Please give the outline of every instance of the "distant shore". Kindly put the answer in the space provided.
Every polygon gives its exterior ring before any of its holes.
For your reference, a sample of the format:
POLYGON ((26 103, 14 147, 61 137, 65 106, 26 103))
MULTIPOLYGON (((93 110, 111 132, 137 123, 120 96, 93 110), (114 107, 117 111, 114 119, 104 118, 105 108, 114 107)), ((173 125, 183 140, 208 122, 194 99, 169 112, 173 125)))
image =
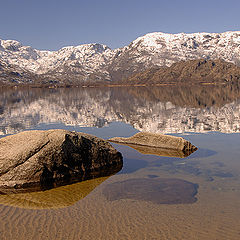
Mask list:
POLYGON ((147 84, 103 84, 105 83, 99 84, 101 83, 95 84, 78 84, 80 85, 74 84, 26 84, 0 84, 0 88, 50 88, 48 89, 55 88, 89 88, 108 87, 110 88, 115 87, 145 87, 164 86, 182 86, 209 85, 223 85, 236 84, 234 83, 221 83, 217 82, 217 83, 213 82, 209 82, 189 83, 185 83, 173 82, 171 83, 167 83, 147 84))

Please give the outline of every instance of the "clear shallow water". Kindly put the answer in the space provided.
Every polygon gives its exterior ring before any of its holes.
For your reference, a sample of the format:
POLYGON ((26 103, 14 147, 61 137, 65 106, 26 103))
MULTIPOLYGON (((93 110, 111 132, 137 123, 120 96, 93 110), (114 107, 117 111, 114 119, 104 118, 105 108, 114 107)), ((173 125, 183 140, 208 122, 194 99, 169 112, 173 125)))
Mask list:
MULTIPOLYGON (((127 89, 123 88, 105 89, 47 89, 15 90, 3 91, 1 102, 0 128, 2 132, 1 136, 29 129, 44 129, 61 128, 89 133, 106 139, 115 136, 130 136, 141 130, 168 133, 184 137, 200 149, 186 158, 173 158, 151 155, 144 155, 129 147, 113 144, 124 156, 124 165, 122 170, 113 176, 74 185, 49 192, 44 195, 24 195, 10 201, 4 197, 0 197, 0 230, 2 239, 240 239, 240 170, 239 147, 240 138, 239 129, 240 124, 239 117, 238 88, 218 87, 211 86, 188 90, 177 88, 157 88, 151 89, 139 88, 127 89), (198 185, 196 201, 186 201, 186 197, 181 197, 182 202, 170 204, 169 198, 174 196, 173 191, 177 192, 176 186, 181 186, 178 182, 174 182, 174 187, 167 185, 170 191, 166 191, 159 195, 161 179, 176 179, 198 185), (167 202, 156 201, 166 195, 167 202), (126 184, 133 188, 122 188, 122 184, 126 184), (209 95, 207 99, 203 98, 204 94, 209 95)), ((190 193, 188 189, 183 196, 190 193)))

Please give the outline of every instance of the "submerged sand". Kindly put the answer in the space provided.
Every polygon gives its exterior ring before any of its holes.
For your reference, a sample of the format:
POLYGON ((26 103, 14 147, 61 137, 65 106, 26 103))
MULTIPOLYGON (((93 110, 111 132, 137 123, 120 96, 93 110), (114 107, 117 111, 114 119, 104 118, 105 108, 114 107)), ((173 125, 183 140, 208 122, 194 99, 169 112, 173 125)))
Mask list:
POLYGON ((181 179, 167 178, 156 178, 152 179, 144 178, 135 178, 113 183, 106 186, 103 190, 104 194, 108 200, 113 201, 124 199, 131 199, 141 201, 146 201, 158 204, 190 204, 195 202, 198 200, 195 196, 197 193, 198 185, 181 179))
MULTIPOLYGON (((108 201, 106 197, 103 193, 104 188, 109 184, 125 180, 127 176, 119 175, 112 177, 106 181, 84 198, 72 206, 64 208, 44 210, 34 210, 5 206, 1 206, 0 210, 1 222, 0 228, 2 240, 12 239, 10 240, 51 239, 107 239, 111 240, 120 239, 164 239, 207 239, 234 239, 238 240, 240 231, 240 221, 239 219, 240 209, 235 207, 239 204, 240 195, 239 191, 230 191, 226 192, 218 190, 212 191, 212 185, 204 181, 200 182, 200 186, 198 196, 198 201, 192 204, 159 205, 148 201, 141 201, 130 199, 123 199, 116 201, 108 201)), ((223 187, 221 182, 218 183, 223 187)))
POLYGON ((16 207, 30 209, 55 209, 64 208, 70 206, 74 204, 88 195, 92 191, 100 184, 108 178, 107 176, 99 178, 88 180, 69 185, 59 187, 44 191, 32 192, 26 193, 8 194, 0 195, 0 204, 16 207))
MULTIPOLYGON (((239 240, 240 236, 240 174, 239 169, 240 165, 238 153, 238 140, 235 145, 226 145, 228 150, 222 150, 221 140, 212 144, 212 149, 219 154, 198 158, 178 159, 174 162, 169 158, 160 160, 136 171, 128 174, 117 174, 112 176, 91 188, 91 192, 86 191, 85 197, 80 199, 78 189, 70 193, 66 192, 66 196, 71 198, 70 204, 60 204, 59 208, 43 209, 26 209, 17 207, 13 204, 0 205, 0 226, 1 240, 43 240, 48 239, 67 240, 117 240, 130 240, 134 239, 141 240, 149 239, 174 240, 239 240), (198 192, 195 196, 197 201, 186 204, 158 204, 146 199, 128 198, 117 199, 113 201, 108 200, 103 190, 114 184, 139 178, 153 179, 174 178, 199 184, 198 192), (216 171, 229 172, 233 175, 215 174, 216 171), (206 177, 211 169, 213 179, 206 177)), ((207 147, 208 142, 203 138, 202 146, 207 147)), ((54 201, 54 196, 52 196, 51 201, 54 201)))

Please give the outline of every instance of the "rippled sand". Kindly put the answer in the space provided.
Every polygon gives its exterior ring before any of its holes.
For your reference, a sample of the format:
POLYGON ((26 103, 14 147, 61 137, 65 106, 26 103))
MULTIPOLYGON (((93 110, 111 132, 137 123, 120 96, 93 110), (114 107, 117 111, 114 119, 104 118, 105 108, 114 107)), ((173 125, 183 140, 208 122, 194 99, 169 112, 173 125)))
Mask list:
MULTIPOLYGON (((2 205, 0 209, 1 222, 0 227, 1 239, 21 240, 34 239, 100 239, 168 239, 239 239, 240 233, 240 209, 234 207, 239 204, 240 194, 240 189, 236 187, 236 191, 224 189, 224 183, 220 181, 221 189, 212 190, 213 184, 203 181, 200 184, 197 202, 192 204, 160 205, 145 201, 140 201, 128 199, 124 199, 117 201, 108 201, 103 194, 103 189, 110 183, 124 180, 127 177, 123 175, 115 175, 106 181, 84 198, 72 206, 58 209, 38 210, 25 209, 2 205)), ((217 187, 215 182, 214 186, 217 187)))
POLYGON ((240 182, 239 137, 227 135, 225 143, 219 136, 219 141, 206 141, 206 136, 198 140, 203 148, 207 148, 211 142, 211 149, 215 151, 210 154, 196 155, 186 160, 175 160, 162 158, 158 160, 151 156, 141 156, 129 151, 127 156, 139 158, 133 163, 138 167, 143 159, 148 160, 147 166, 142 163, 142 168, 139 167, 127 174, 118 174, 91 184, 86 182, 86 188, 80 189, 81 184, 70 187, 71 191, 67 190, 69 186, 63 187, 60 194, 48 192, 48 200, 40 196, 31 195, 16 202, 11 202, 2 196, 0 208, 0 240, 43 240, 47 239, 56 240, 141 240, 228 240, 240 240, 240 182), (154 179, 171 177, 199 184, 196 202, 188 204, 159 204, 149 201, 145 201, 134 198, 124 198, 111 201, 104 195, 104 190, 113 183, 123 182, 132 179, 143 178, 154 179), (29 199, 34 199, 33 205, 29 203, 29 199), (236 145, 229 145, 229 140, 236 145), (23 200, 25 204, 19 205, 23 200))

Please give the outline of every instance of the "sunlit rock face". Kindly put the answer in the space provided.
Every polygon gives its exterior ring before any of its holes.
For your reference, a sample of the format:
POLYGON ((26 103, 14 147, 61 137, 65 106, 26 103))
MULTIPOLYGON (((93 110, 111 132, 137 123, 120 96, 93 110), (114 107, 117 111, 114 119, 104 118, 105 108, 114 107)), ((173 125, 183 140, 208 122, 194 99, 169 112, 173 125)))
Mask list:
POLYGON ((101 88, 95 88, 88 89, 84 88, 60 89, 0 89, 0 135, 16 133, 23 130, 35 127, 43 123, 62 123, 66 125, 85 127, 101 127, 106 126, 112 122, 119 121, 130 124, 135 128, 141 131, 163 133, 205 132, 214 131, 218 131, 226 133, 240 132, 240 89, 238 85, 223 85, 219 86, 192 86, 179 87, 177 86, 163 87, 101 88))
POLYGON ((117 169, 121 169, 123 163, 121 153, 111 146, 111 144, 104 140, 88 134, 72 132, 58 129, 60 130, 36 131, 27 131, 13 135, 8 136, 0 139, 0 191, 3 193, 28 190, 26 191, 49 188, 59 185, 83 180, 109 174, 117 169))

